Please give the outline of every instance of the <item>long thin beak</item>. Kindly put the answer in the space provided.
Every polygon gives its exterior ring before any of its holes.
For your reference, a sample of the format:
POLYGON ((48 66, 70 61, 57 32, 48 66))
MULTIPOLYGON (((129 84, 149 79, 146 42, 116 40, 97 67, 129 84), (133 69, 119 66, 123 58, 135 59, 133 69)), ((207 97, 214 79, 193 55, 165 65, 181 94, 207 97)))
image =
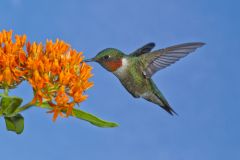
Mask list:
POLYGON ((93 58, 89 59, 83 60, 83 62, 92 62, 96 60, 93 58))

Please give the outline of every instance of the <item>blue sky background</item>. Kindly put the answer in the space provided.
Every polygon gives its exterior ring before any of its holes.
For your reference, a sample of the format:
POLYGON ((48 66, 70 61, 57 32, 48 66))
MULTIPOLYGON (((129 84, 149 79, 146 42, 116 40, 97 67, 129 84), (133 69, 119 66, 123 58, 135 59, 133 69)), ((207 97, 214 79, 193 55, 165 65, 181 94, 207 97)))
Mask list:
MULTIPOLYGON (((92 64, 93 68, 95 86, 88 91, 89 99, 81 105, 81 109, 88 111, 104 119, 114 121, 120 124, 119 128, 107 129, 98 128, 74 118, 58 119, 54 124, 51 120, 52 115, 43 110, 35 108, 25 112, 25 131, 21 136, 6 131, 3 118, 0 122, 0 159, 9 160, 26 160, 30 159, 39 160, 51 160, 55 159, 62 160, 90 159, 121 160, 154 160, 158 159, 167 160, 213 160, 240 159, 240 117, 240 76, 239 71, 240 29, 239 10, 240 2, 236 0, 200 0, 196 1, 190 0, 123 0, 119 1, 109 0, 96 1, 90 0, 43 0, 39 1, 27 0, 8 0, 0 2, 0 29, 13 29, 15 34, 27 34, 28 40, 40 42, 49 39, 59 38, 71 44, 73 48, 83 52, 87 58, 93 57, 99 51, 108 47, 116 47, 127 53, 132 51, 150 41, 156 42, 158 48, 184 42, 201 41, 207 43, 207 45, 168 68, 161 71, 152 77, 179 116, 172 117, 155 105, 140 99, 133 99, 120 84, 116 77, 107 72, 97 64, 92 64)), ((23 84, 15 91, 11 92, 12 95, 16 94, 22 96, 26 101, 31 99, 31 89, 27 84, 23 84)))

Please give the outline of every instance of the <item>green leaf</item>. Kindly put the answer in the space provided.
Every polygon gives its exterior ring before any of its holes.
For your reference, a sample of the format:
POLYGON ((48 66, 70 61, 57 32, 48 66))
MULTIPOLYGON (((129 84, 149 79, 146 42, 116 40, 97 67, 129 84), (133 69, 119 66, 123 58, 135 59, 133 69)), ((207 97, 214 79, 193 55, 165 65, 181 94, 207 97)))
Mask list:
POLYGON ((21 134, 23 132, 24 128, 24 120, 23 116, 22 116, 19 114, 15 115, 17 116, 9 117, 3 117, 5 118, 6 126, 6 127, 8 131, 12 131, 16 133, 17 134, 21 134))
POLYGON ((106 121, 99 118, 89 113, 85 112, 81 110, 76 109, 74 108, 72 112, 72 116, 76 117, 77 118, 87 121, 96 126, 101 127, 109 128, 110 127, 117 127, 118 125, 117 123, 106 121))
POLYGON ((14 112, 21 104, 23 100, 21 100, 23 99, 15 96, 4 96, 1 98, 1 102, 0 104, 2 112, 4 115, 9 116, 14 113, 14 112))
MULTIPOLYGON (((103 120, 91 114, 78 109, 73 108, 72 114, 71 116, 87 121, 92 124, 99 127, 109 128, 116 127, 119 125, 116 123, 103 120)), ((51 110, 52 109, 47 102, 43 102, 41 105, 38 103, 36 103, 36 107, 37 106, 51 110)))

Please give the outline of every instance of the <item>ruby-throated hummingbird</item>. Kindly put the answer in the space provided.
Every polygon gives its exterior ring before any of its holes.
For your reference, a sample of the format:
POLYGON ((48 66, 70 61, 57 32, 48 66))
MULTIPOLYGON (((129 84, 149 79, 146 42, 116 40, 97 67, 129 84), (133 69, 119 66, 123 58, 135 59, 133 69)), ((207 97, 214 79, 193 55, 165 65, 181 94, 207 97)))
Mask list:
POLYGON ((93 58, 85 60, 85 62, 90 62, 92 61, 97 62, 103 67, 115 75, 130 94, 135 98, 143 98, 149 101, 158 105, 172 115, 177 113, 171 108, 169 104, 155 84, 151 78, 156 72, 174 63, 183 57, 194 51, 205 44, 201 42, 194 42, 192 43, 186 43, 169 47, 162 49, 151 51, 156 45, 153 43, 149 43, 138 49, 132 53, 128 55, 117 49, 113 48, 109 48, 105 49, 100 52, 93 58))

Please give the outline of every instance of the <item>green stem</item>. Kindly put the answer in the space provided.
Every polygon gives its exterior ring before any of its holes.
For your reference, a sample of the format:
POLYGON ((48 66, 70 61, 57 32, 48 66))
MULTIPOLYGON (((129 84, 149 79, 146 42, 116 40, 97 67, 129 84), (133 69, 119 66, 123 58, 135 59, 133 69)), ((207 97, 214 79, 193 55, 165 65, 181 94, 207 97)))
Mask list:
POLYGON ((8 96, 8 92, 9 90, 7 86, 4 88, 4 95, 7 96, 8 96))
POLYGON ((15 113, 18 113, 28 109, 33 106, 35 105, 30 102, 26 104, 16 110, 15 113))

